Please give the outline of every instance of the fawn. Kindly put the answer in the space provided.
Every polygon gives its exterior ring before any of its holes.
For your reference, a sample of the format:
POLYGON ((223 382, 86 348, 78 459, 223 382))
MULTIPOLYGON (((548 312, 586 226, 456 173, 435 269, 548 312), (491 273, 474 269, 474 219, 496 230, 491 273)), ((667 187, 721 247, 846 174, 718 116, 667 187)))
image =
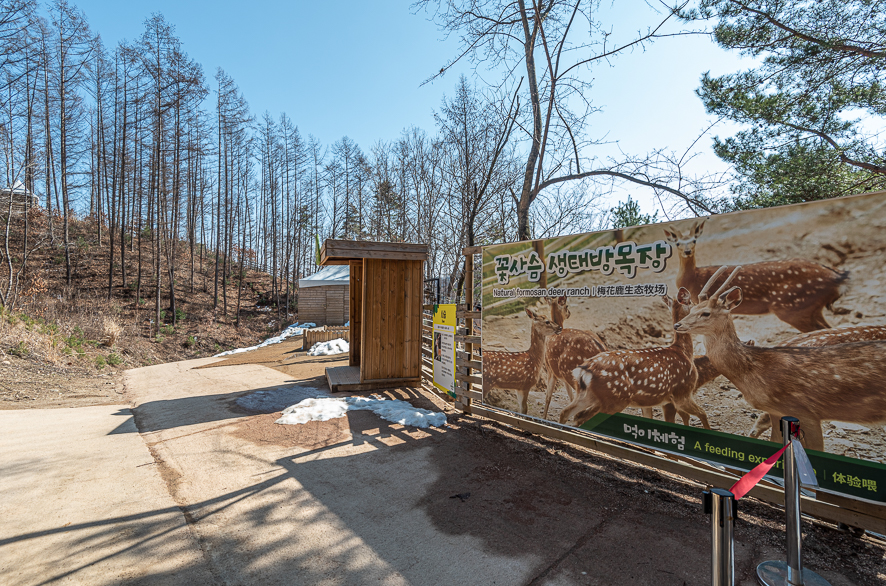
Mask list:
POLYGON ((526 308, 526 313, 532 321, 530 340, 530 346, 527 350, 516 352, 494 351, 484 351, 482 356, 484 394, 494 389, 514 390, 519 398, 519 411, 527 415, 529 392, 538 382, 543 365, 546 340, 549 336, 562 332, 562 327, 526 308))
MULTIPOLYGON (((574 379, 572 375, 573 370, 598 354, 607 350, 605 343, 595 333, 576 329, 564 328, 561 332, 548 339, 545 354, 543 381, 546 392, 545 404, 542 417, 546 420, 553 394, 560 381, 565 386, 569 400, 573 400, 575 392, 573 386, 574 379)), ((565 295, 556 299, 544 298, 551 307, 551 321, 562 327, 565 320, 571 315, 565 295)))
MULTIPOLYGON (((577 427, 599 413, 617 413, 628 407, 650 408, 672 404, 687 425, 691 414, 700 419, 705 429, 710 429, 706 413, 694 400, 698 373, 693 358, 692 334, 678 333, 670 346, 661 348, 638 350, 620 350, 601 353, 572 372, 578 391, 575 398, 560 414, 560 423, 565 423, 573 418, 577 427)), ((672 323, 676 323, 688 315, 691 301, 689 291, 682 287, 675 300, 663 297, 672 314, 672 323)))
MULTIPOLYGON (((822 450, 824 446, 821 423, 824 419, 857 423, 876 424, 886 422, 886 394, 882 390, 882 381, 886 379, 886 341, 857 342, 821 347, 762 347, 745 345, 738 339, 731 314, 743 301, 742 289, 737 286, 728 287, 742 267, 736 267, 715 292, 708 297, 709 289, 728 268, 724 266, 717 270, 699 292, 699 303, 673 327, 678 332, 703 334, 706 353, 714 367, 732 382, 751 406, 768 414, 770 421, 777 421, 784 415, 798 417, 805 434, 804 442, 808 449, 822 450)), ((770 440, 781 443, 781 431, 775 426, 770 440)))
MULTIPOLYGON (((735 284, 742 289, 743 303, 735 313, 745 315, 758 315, 770 313, 802 332, 809 332, 830 327, 823 315, 823 309, 831 306, 842 294, 842 286, 848 277, 848 272, 840 272, 817 263, 800 259, 759 262, 745 265, 735 284)), ((665 238, 679 250, 680 265, 676 284, 689 290, 695 303, 703 285, 709 281, 718 267, 712 266, 696 267, 695 247, 704 225, 703 220, 693 224, 692 228, 685 234, 671 226, 664 229, 665 238)))
MULTIPOLYGON (((794 347, 818 347, 864 341, 886 340, 886 326, 849 326, 800 334, 782 342, 779 346, 794 347)), ((764 413, 756 421, 748 435, 753 438, 757 438, 772 427, 771 420, 768 413, 764 413)))

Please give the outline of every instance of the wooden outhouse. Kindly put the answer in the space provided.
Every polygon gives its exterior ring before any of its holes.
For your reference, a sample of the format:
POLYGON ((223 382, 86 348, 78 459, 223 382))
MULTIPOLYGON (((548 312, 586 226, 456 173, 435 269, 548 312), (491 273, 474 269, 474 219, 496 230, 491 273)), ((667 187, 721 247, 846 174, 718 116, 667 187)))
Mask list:
POLYGON ((427 257, 427 246, 419 244, 335 240, 327 239, 320 251, 322 265, 348 265, 350 281, 349 293, 350 341, 349 366, 326 368, 327 380, 332 391, 352 391, 415 385, 420 384, 421 364, 421 330, 423 279, 423 264, 427 257))
POLYGON ((299 280, 298 311, 298 319, 300 323, 312 322, 319 326, 327 325, 334 326, 344 325, 349 319, 349 267, 339 265, 325 267, 308 277, 299 280))

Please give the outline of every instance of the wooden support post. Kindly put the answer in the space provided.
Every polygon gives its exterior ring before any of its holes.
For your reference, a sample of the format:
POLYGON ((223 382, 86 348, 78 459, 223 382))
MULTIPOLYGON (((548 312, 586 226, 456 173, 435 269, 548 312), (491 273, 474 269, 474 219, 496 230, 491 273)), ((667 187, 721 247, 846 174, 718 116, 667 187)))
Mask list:
MULTIPOLYGON (((465 312, 472 312, 474 309, 474 293, 473 274, 474 270, 473 261, 473 250, 465 250, 465 278, 464 282, 465 292, 465 312)), ((462 405, 462 409, 465 413, 470 414, 472 400, 469 395, 461 399, 462 405)), ((466 325, 467 335, 473 335, 473 319, 466 317, 466 325)), ((461 385, 464 385, 469 394, 473 391, 472 384, 467 381, 459 381, 461 385)), ((465 351, 468 356, 472 355, 473 343, 465 343, 465 351)), ((467 376, 471 374, 471 369, 467 367, 466 372, 467 376)))

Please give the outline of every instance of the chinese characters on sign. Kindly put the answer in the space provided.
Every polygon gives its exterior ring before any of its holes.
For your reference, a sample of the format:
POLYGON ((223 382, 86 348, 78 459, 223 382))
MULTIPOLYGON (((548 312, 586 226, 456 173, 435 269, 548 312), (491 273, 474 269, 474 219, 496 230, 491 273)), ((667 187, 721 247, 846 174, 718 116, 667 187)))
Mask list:
POLYGON ((667 285, 663 283, 651 283, 647 284, 606 285, 575 288, 564 288, 560 287, 524 289, 519 287, 509 288, 493 288, 493 298, 546 297, 557 297, 561 296, 574 297, 642 297, 666 295, 668 291, 667 285))
POLYGON ((843 484, 857 488, 863 488, 873 492, 877 492, 877 484, 875 480, 859 478, 850 474, 844 474, 835 472, 833 475, 833 481, 838 484, 843 484))

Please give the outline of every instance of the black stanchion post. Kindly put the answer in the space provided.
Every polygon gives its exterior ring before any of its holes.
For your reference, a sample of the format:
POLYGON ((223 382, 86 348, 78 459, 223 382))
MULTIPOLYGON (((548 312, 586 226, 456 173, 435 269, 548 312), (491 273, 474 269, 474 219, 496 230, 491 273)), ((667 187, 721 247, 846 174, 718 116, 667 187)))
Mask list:
POLYGON ((734 525, 737 514, 737 502, 732 492, 722 489, 715 488, 703 493, 703 501, 705 512, 711 515, 712 539, 712 586, 734 586, 734 525))
MULTIPOLYGON (((787 547, 787 563, 780 561, 766 561, 757 566, 757 581, 763 586, 830 586, 829 582, 816 573, 802 567, 802 545, 800 501, 800 483, 793 443, 784 453, 784 477, 787 547)), ((780 422, 784 445, 789 445, 799 431, 799 420, 793 417, 783 417, 780 422)))

